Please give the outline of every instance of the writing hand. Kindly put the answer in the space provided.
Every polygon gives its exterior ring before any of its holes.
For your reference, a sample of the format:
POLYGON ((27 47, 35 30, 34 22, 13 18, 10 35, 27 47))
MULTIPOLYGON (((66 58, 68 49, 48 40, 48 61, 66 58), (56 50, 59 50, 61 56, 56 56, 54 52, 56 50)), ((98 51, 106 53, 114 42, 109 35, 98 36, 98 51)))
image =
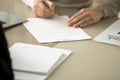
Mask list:
POLYGON ((36 17, 50 18, 51 17, 54 15, 54 3, 48 0, 35 0, 34 6, 32 10, 36 17))

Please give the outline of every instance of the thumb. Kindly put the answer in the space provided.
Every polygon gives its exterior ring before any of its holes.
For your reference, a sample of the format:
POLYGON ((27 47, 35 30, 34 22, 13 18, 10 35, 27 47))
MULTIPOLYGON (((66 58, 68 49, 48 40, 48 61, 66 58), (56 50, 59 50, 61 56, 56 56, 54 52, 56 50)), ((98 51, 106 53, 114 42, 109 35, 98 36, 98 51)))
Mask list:
POLYGON ((54 10, 54 5, 55 7, 54 3, 48 0, 45 1, 48 6, 51 10, 54 10))

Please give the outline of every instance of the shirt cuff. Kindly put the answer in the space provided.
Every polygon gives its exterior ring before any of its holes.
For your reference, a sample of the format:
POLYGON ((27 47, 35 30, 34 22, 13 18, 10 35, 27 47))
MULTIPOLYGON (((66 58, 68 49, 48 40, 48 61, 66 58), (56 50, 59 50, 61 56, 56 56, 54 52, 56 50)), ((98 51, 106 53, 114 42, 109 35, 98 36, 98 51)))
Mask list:
POLYGON ((26 5, 32 8, 33 8, 34 4, 34 1, 36 0, 22 0, 26 5))

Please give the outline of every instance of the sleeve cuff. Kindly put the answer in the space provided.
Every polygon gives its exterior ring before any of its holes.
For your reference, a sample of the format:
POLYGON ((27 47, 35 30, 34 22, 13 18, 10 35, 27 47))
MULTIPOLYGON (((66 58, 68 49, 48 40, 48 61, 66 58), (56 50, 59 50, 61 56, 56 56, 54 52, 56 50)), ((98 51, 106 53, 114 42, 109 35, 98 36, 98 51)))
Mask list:
POLYGON ((106 17, 110 16, 109 6, 108 8, 106 4, 102 4, 99 6, 103 9, 104 15, 104 17, 106 17))
POLYGON ((33 8, 34 2, 36 0, 22 0, 26 5, 32 8, 33 8))

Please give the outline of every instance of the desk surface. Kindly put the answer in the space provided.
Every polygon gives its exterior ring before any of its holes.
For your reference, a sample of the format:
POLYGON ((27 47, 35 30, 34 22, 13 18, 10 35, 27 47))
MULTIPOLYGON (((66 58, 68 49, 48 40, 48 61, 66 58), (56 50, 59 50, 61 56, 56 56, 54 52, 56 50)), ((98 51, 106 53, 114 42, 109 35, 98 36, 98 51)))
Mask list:
MULTIPOLYGON (((5 31, 9 46, 13 45, 16 42, 21 42, 25 43, 38 44, 48 46, 61 48, 65 49, 69 49, 73 51, 73 54, 62 64, 48 77, 48 80, 120 80, 120 47, 112 45, 101 43, 96 42, 92 40, 77 41, 67 42, 54 43, 46 44, 42 44, 38 43, 35 39, 26 29, 23 25, 19 25, 5 31)), ((0 0, 0 10, 12 13, 23 16, 24 17, 33 17, 33 15, 30 8, 25 5, 21 0, 0 0)), ((82 29, 94 38, 96 36, 110 25, 115 21, 118 19, 115 17, 110 17, 112 18, 107 18, 102 20, 96 24, 85 28, 82 29)), ((56 8, 56 13, 58 13, 60 15, 66 15, 70 16, 74 13, 78 11, 78 9, 61 8, 57 7, 56 8)))
MULTIPOLYGON (((100 43, 96 42, 92 40, 87 40, 85 41, 81 41, 67 42, 59 43, 56 45, 54 47, 66 49, 72 50, 73 52, 73 53, 59 68, 54 72, 52 76, 50 76, 48 80, 120 80, 120 47, 108 44, 100 43)), ((89 34, 94 37, 99 33, 109 26, 109 25, 117 19, 114 18, 110 18, 99 22, 98 24, 94 25, 90 28, 86 29, 88 28, 83 29, 89 34)))

